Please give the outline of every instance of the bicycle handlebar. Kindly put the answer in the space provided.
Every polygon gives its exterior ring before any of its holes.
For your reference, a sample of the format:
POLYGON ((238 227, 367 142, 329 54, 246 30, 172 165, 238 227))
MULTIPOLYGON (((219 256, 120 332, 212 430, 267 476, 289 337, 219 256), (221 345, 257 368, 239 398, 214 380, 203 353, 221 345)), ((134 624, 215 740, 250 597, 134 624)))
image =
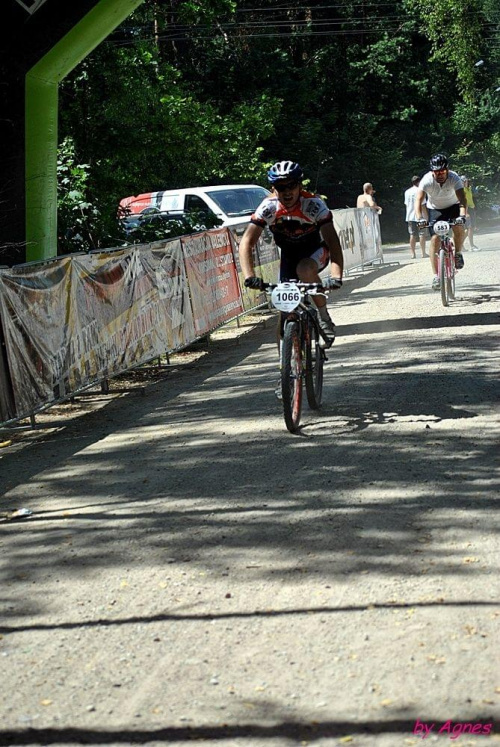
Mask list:
MULTIPOLYGON (((445 220, 450 226, 457 225, 465 225, 466 220, 466 216, 461 216, 457 218, 445 220)), ((445 219, 439 219, 431 223, 424 221, 426 220, 416 221, 420 228, 428 228, 436 223, 440 222, 445 219)))
MULTIPOLYGON (((323 292, 328 289, 321 284, 315 283, 307 283, 299 281, 281 281, 284 282, 293 282, 294 285, 297 286, 300 291, 309 294, 316 294, 316 290, 319 293, 323 292)), ((271 291, 283 283, 269 283, 262 281, 262 290, 271 291)))
POLYGON ((324 282, 314 283, 309 283, 298 280, 293 280, 281 281, 277 283, 270 283, 266 282, 261 278, 256 276, 252 276, 245 279, 244 286, 259 291, 271 292, 278 287, 287 283, 292 284, 304 295, 318 295, 322 294, 326 296, 328 291, 340 289, 343 283, 341 278, 327 278, 324 282))

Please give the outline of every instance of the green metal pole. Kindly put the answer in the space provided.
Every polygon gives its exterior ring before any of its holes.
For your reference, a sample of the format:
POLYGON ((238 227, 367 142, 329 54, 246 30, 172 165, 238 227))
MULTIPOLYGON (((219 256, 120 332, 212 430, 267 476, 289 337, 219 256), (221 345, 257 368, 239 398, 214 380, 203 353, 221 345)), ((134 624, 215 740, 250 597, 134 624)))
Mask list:
POLYGON ((58 42, 26 75, 25 133, 26 153, 25 171, 26 181, 26 261, 46 259, 57 255, 57 203, 58 83, 116 28, 144 0, 100 0, 95 7, 58 42))
POLYGON ((58 82, 26 76, 26 179, 25 184, 26 206, 26 261, 37 260, 57 255, 57 129, 58 107, 58 82))

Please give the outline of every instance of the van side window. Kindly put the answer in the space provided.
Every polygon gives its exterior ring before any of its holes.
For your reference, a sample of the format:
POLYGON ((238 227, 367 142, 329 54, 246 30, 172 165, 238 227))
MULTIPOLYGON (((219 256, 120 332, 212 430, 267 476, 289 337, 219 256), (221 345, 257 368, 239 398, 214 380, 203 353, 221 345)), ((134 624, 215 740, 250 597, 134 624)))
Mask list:
POLYGON ((187 194, 185 202, 185 211, 188 212, 192 210, 201 211, 208 213, 213 214, 213 212, 207 204, 200 196, 191 194, 187 194))
POLYGON ((183 200, 179 193, 174 193, 167 191, 157 192, 156 204, 162 212, 173 211, 178 211, 182 210, 183 200))

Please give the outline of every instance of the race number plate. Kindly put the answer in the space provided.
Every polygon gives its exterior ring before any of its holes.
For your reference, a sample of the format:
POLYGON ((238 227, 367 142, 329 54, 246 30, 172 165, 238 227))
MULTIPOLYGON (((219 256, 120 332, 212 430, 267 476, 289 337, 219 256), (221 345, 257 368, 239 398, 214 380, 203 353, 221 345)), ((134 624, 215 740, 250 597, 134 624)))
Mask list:
POLYGON ((447 221, 441 220, 442 221, 437 221, 434 225, 434 233, 440 236, 444 236, 448 235, 450 229, 450 225, 447 221))
POLYGON ((291 312, 298 306, 301 300, 301 294, 299 289, 296 284, 292 283, 284 282, 277 285, 273 290, 271 296, 271 300, 274 307, 283 312, 291 312))

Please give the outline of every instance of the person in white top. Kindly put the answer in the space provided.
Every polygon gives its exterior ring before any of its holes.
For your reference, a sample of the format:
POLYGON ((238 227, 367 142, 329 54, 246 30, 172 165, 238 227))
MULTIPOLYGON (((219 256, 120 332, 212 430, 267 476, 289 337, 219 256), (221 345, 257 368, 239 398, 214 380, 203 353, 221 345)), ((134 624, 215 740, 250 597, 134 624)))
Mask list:
MULTIPOLYGON (((426 250, 426 233, 427 229, 419 226, 415 212, 415 201, 418 191, 418 187, 420 180, 420 176, 413 176, 411 181, 412 186, 405 191, 404 196, 404 203, 406 207, 406 220, 410 237, 409 241, 411 258, 415 259, 416 255, 416 248, 417 238, 418 236, 421 250, 421 254, 423 258, 427 257, 426 250)), ((424 204, 423 208, 424 212, 424 217, 428 217, 424 204)))
POLYGON ((462 251, 465 235, 464 224, 467 217, 467 202, 463 183, 458 174, 448 169, 448 159, 443 154, 436 154, 430 158, 430 171, 425 174, 420 181, 415 201, 415 213, 418 223, 425 223, 423 208, 425 200, 428 213, 429 232, 431 236, 430 247, 430 259, 434 277, 432 284, 433 290, 439 290, 439 280, 437 274, 437 251, 440 245, 440 238, 434 234, 433 227, 434 223, 439 220, 449 221, 458 219, 462 221, 462 225, 453 225, 453 232, 456 254, 455 264, 458 270, 464 266, 462 251))

